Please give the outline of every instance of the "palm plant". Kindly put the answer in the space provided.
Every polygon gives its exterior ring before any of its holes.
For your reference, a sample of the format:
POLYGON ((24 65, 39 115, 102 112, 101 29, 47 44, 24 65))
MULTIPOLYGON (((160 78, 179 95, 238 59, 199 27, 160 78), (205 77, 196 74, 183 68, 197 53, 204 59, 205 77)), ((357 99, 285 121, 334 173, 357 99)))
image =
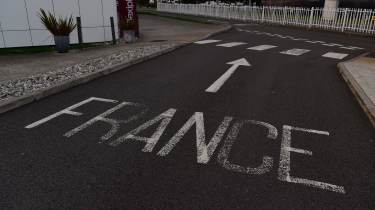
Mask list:
POLYGON ((75 29, 76 25, 73 21, 73 20, 72 16, 64 18, 61 17, 57 18, 52 13, 48 12, 48 13, 42 9, 40 9, 39 16, 43 24, 47 29, 49 31, 55 36, 67 36, 75 29))

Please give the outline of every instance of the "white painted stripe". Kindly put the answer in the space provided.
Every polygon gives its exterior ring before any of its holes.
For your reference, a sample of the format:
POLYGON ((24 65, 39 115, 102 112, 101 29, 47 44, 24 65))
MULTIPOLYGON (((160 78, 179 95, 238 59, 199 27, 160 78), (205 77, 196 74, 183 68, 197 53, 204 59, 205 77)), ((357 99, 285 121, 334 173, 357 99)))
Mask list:
POLYGON ((364 48, 353 46, 349 46, 354 49, 360 49, 358 50, 364 49, 364 48))
POLYGON ((242 45, 244 45, 248 43, 240 42, 228 42, 230 43, 226 43, 217 45, 217 46, 222 47, 232 47, 242 45))
POLYGON ((219 42, 222 40, 200 40, 202 41, 193 42, 196 44, 206 44, 219 42))
POLYGON ((339 47, 343 49, 356 50, 360 50, 365 48, 363 48, 351 46, 347 47, 339 47))
POLYGON ((251 50, 262 51, 274 48, 278 47, 277 46, 271 45, 258 45, 260 46, 256 46, 248 48, 247 49, 251 50))
POLYGON ((311 50, 303 49, 299 49, 296 48, 292 49, 285 51, 279 53, 289 55, 299 56, 306 53, 310 51, 311 50))
POLYGON ((333 52, 329 52, 321 56, 324 57, 338 59, 342 59, 348 56, 348 54, 338 53, 333 52))
POLYGON ((341 47, 342 45, 334 43, 330 43, 326 44, 322 44, 322 45, 327 46, 336 46, 341 47))
POLYGON ((48 116, 42 119, 31 124, 26 126, 25 128, 30 129, 38 126, 55 118, 61 115, 66 114, 68 115, 79 116, 83 114, 78 112, 72 111, 72 110, 90 102, 95 101, 110 103, 116 103, 119 101, 108 99, 93 97, 92 97, 85 100, 71 106, 58 112, 48 116))
POLYGON ((281 145, 280 156, 280 160, 278 172, 278 176, 279 180, 287 182, 301 184, 312 187, 318 188, 335 192, 345 194, 345 190, 343 186, 340 186, 328 183, 297 177, 291 175, 291 152, 307 155, 312 155, 312 152, 304 149, 296 148, 291 147, 292 133, 293 130, 312 134, 316 134, 329 136, 329 132, 325 131, 321 131, 310 129, 301 128, 284 125, 283 127, 283 131, 281 145))

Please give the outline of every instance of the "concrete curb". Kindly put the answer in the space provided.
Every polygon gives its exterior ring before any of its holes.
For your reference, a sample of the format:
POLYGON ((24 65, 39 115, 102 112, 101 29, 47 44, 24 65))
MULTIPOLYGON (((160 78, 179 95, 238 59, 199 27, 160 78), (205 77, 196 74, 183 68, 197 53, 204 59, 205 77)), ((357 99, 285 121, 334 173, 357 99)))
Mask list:
MULTIPOLYGON (((95 79, 118 71, 131 66, 154 58, 158 56, 166 54, 180 48, 188 45, 197 40, 186 43, 178 44, 175 46, 149 55, 132 61, 120 64, 115 65, 107 68, 102 69, 101 71, 95 72, 91 74, 86 75, 54 85, 45 89, 37 91, 18 97, 11 97, 8 99, 0 102, 0 114, 15 109, 19 107, 55 94, 59 93, 63 91, 91 81, 95 79)), ((199 39, 205 39, 209 37, 217 34, 226 32, 232 29, 232 26, 227 26, 225 28, 209 34, 199 39)))
POLYGON ((364 57, 370 53, 365 53, 361 55, 348 61, 342 62, 337 65, 339 69, 339 71, 345 81, 348 85, 357 100, 372 124, 375 129, 375 105, 370 99, 365 92, 358 82, 355 80, 353 76, 348 69, 346 65, 346 63, 353 61, 362 57, 364 57))

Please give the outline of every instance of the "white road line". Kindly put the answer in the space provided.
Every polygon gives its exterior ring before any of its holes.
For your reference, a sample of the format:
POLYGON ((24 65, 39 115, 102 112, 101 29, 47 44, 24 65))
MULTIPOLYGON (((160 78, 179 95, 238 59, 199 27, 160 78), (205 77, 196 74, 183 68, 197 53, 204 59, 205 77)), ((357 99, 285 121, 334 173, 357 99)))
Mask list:
POLYGON ((339 47, 343 49, 356 50, 360 50, 365 48, 363 48, 351 46, 347 47, 339 47))
POLYGON ((342 45, 334 43, 330 43, 326 44, 322 44, 322 45, 327 46, 336 46, 341 47, 342 45))
POLYGON ((320 41, 312 41, 308 40, 304 42, 315 44, 318 43, 320 43, 322 44, 326 42, 320 41))
POLYGON ((292 49, 285 51, 279 53, 289 55, 299 56, 306 53, 310 51, 311 50, 303 49, 299 49, 296 48, 292 49))
POLYGON ((232 47, 242 45, 244 45, 248 43, 240 42, 228 42, 230 43, 226 43, 217 45, 217 46, 222 47, 232 47))
POLYGON ((260 46, 256 46, 248 48, 247 49, 251 50, 262 51, 274 48, 278 47, 277 46, 271 45, 258 45, 260 46))
POLYGON ((210 86, 204 91, 211 93, 216 93, 221 87, 230 77, 236 70, 239 66, 251 66, 246 59, 242 58, 231 62, 229 62, 226 64, 232 65, 227 71, 210 86))
POLYGON ((222 40, 200 40, 202 41, 193 42, 196 44, 206 44, 219 42, 222 40))
POLYGON ((321 56, 324 57, 337 59, 341 59, 340 60, 348 56, 348 54, 338 53, 333 52, 329 52, 321 56))

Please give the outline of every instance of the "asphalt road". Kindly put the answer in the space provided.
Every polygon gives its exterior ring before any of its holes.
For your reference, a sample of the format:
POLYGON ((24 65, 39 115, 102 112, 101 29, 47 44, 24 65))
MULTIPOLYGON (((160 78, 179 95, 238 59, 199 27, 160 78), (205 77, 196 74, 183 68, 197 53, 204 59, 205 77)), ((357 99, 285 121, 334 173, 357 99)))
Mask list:
POLYGON ((348 54, 343 60, 350 59, 368 50, 365 39, 330 33, 301 31, 294 29, 248 25, 241 25, 235 30, 209 38, 219 42, 204 44, 194 44, 94 81, 9 112, 0 116, 0 201, 1 209, 352 209, 374 209, 374 130, 337 70, 336 65, 340 60, 321 56, 329 52, 348 54), (230 77, 214 93, 205 91, 230 68, 236 68, 227 63, 243 58, 252 66, 238 66, 230 77), (310 50, 298 56, 279 53, 296 48, 310 50), (241 41, 247 44, 231 47, 220 47, 215 45, 241 41), (275 47, 260 51, 246 49, 261 45, 271 45, 275 47), (318 40, 338 45, 332 46, 306 42, 318 40), (111 114, 89 120, 113 108, 111 114), (68 108, 91 97, 97 97, 90 101, 68 108), (343 49, 354 46, 358 49, 343 49))

